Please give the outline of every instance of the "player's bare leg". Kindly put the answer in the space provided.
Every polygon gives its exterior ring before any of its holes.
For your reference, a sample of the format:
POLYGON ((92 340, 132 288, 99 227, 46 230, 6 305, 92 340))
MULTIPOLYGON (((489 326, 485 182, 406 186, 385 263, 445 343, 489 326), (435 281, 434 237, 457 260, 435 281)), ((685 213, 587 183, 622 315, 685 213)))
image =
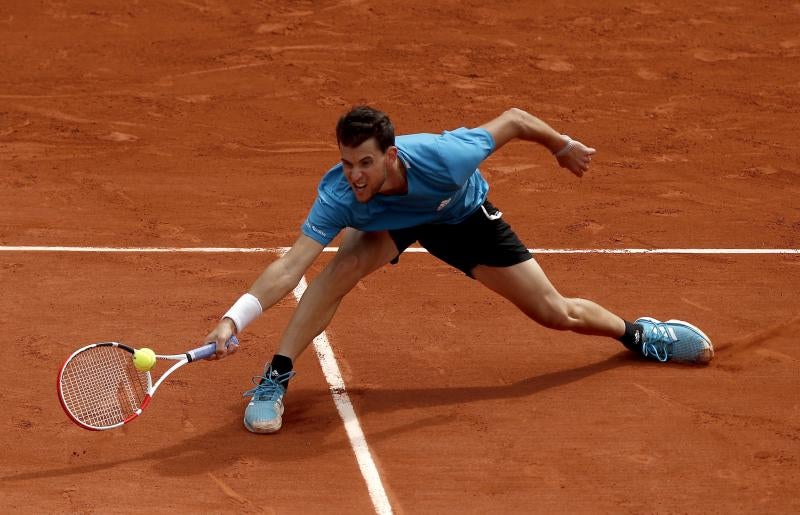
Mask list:
POLYGON ((364 277, 392 260, 397 254, 397 249, 388 232, 367 233, 348 228, 336 256, 312 282, 303 295, 282 338, 277 352, 256 387, 244 394, 253 398, 245 410, 244 425, 249 431, 259 433, 275 433, 282 426, 283 400, 289 380, 294 374, 292 370, 293 362, 328 325, 345 295, 364 277))
POLYGON ((648 317, 639 318, 632 324, 591 301, 578 298, 564 298, 553 286, 534 258, 510 267, 491 267, 480 265, 473 270, 473 276, 483 284, 512 302, 529 317, 544 326, 560 330, 568 330, 583 334, 613 337, 618 339, 630 349, 641 353, 646 357, 664 362, 671 360, 698 363, 708 363, 713 357, 713 346, 707 336, 695 326, 679 320, 670 320, 664 322, 648 317))
POLYGON ((509 300, 533 320, 546 327, 561 330, 569 330, 583 334, 607 336, 617 338, 625 333, 625 321, 596 303, 584 299, 563 297, 551 283, 534 258, 527 261, 508 267, 491 267, 480 265, 473 270, 474 277, 487 287, 509 300))
POLYGON ((364 232, 348 228, 337 253, 333 259, 308 287, 301 299, 288 326, 283 334, 277 353, 293 360, 305 350, 314 338, 324 330, 330 322, 342 299, 361 279, 388 263, 396 256, 398 251, 388 232, 364 232))

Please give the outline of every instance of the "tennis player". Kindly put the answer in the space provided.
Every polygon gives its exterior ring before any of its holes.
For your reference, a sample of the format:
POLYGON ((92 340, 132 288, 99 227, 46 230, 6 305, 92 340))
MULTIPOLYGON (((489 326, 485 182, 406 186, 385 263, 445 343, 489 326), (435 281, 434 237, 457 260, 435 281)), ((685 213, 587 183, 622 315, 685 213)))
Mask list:
POLYGON ((357 106, 340 118, 335 131, 342 160, 324 175, 318 187, 318 195, 292 248, 265 269, 248 291, 237 300, 206 339, 217 343, 216 360, 236 350, 226 348, 225 343, 292 290, 327 244, 343 230, 345 235, 335 256, 310 285, 300 301, 272 359, 255 387, 243 394, 252 398, 245 410, 244 425, 250 432, 272 433, 281 429, 284 398, 295 360, 329 324, 343 297, 364 277, 388 263, 397 263, 402 252, 416 241, 430 253, 512 302, 531 319, 547 328, 615 338, 632 351, 661 362, 674 361, 706 363, 714 357, 711 341, 697 327, 676 319, 663 322, 646 316, 630 323, 590 300, 562 297, 495 206, 487 200, 489 186, 477 167, 490 155, 514 139, 536 142, 550 151, 559 165, 580 178, 587 172, 596 150, 554 130, 547 123, 520 109, 513 108, 477 128, 462 128, 437 134, 412 134, 395 137, 394 128, 386 114, 367 106, 357 106))

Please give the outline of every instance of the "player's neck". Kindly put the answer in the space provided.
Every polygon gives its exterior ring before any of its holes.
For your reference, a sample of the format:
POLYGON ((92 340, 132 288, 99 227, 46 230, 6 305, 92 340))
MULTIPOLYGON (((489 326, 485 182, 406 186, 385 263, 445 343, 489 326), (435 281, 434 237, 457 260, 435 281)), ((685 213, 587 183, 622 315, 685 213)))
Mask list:
POLYGON ((404 163, 398 156, 391 165, 387 165, 387 173, 383 188, 381 188, 380 194, 385 195, 403 195, 407 194, 408 190, 407 172, 404 163))

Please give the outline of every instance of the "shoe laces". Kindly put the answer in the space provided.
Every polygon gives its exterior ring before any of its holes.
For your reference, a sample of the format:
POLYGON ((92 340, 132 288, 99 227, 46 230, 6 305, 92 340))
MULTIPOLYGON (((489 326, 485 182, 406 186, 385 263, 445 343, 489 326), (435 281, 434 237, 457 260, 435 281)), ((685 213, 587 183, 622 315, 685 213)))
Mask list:
POLYGON ((253 400, 260 401, 277 401, 285 392, 285 388, 282 383, 285 383, 296 374, 292 371, 282 374, 273 373, 270 366, 262 376, 252 376, 252 382, 257 386, 243 393, 243 397, 253 397, 253 400))
POLYGON ((670 332, 665 324, 653 324, 652 328, 646 329, 644 333, 644 342, 642 346, 642 354, 646 357, 652 357, 661 362, 666 362, 669 358, 669 348, 676 340, 670 332))

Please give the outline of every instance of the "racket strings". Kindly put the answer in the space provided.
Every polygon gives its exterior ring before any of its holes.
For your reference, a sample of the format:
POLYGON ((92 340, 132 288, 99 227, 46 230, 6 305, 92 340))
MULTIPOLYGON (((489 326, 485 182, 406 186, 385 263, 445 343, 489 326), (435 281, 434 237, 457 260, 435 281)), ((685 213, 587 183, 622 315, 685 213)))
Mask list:
POLYGON ((131 353, 113 346, 98 346, 87 349, 73 357, 65 367, 61 379, 62 397, 66 406, 75 418, 85 424, 96 427, 108 427, 121 423, 140 408, 147 392, 148 381, 146 373, 137 371, 133 365, 131 353))

